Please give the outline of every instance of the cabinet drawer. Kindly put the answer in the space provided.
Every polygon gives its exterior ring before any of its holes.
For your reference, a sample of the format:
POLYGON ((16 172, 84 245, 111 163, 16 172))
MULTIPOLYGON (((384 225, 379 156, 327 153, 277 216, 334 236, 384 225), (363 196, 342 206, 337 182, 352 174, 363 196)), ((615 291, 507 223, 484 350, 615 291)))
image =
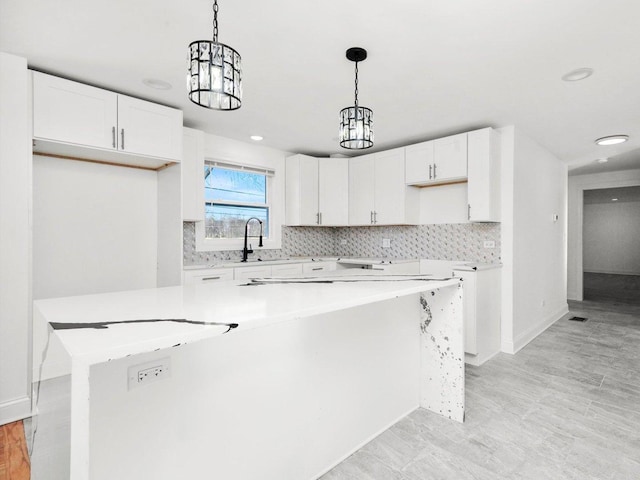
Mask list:
POLYGON ((303 272, 302 264, 296 263, 298 264, 293 264, 273 265, 271 268, 271 275, 274 276, 301 275, 303 272))
POLYGON ((303 273, 316 273, 322 271, 336 271, 336 262, 313 262, 311 263, 306 263, 302 265, 303 273))
POLYGON ((221 281, 227 281, 235 279, 233 269, 207 269, 205 270, 185 271, 183 276, 184 278, 183 284, 185 285, 189 284, 206 283, 221 281))
POLYGON ((242 281, 260 277, 266 277, 271 276, 272 272, 272 266, 253 266, 251 267, 242 267, 234 268, 234 279, 242 281))

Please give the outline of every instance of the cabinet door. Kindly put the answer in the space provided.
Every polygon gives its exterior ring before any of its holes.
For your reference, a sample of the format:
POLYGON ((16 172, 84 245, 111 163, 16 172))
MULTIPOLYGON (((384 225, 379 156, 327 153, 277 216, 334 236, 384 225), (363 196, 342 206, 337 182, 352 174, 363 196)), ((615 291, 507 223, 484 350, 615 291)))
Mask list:
POLYGON ((349 160, 349 190, 348 194, 349 214, 349 225, 368 225, 372 224, 372 220, 374 208, 374 154, 369 154, 351 158, 349 160))
POLYGON ((468 133, 468 219, 473 222, 500 222, 500 155, 499 134, 491 128, 486 128, 468 133))
POLYGON ((319 221, 318 190, 318 165, 319 159, 301 154, 286 158, 286 164, 285 196, 286 200, 286 225, 317 225, 319 221))
POLYGON ((465 352, 474 355, 478 354, 477 341, 477 330, 476 326, 477 322, 476 306, 477 290, 477 277, 475 272, 463 271, 454 271, 455 275, 463 278, 463 312, 464 334, 464 340, 465 352))
POLYGON ((204 132, 188 128, 183 128, 183 152, 181 165, 182 203, 182 219, 186 221, 204 221, 204 132))
POLYGON ((400 224, 406 222, 405 213, 406 189, 411 187, 407 187, 405 183, 404 163, 404 149, 400 148, 375 154, 375 209, 374 220, 376 224, 400 224))
POLYGON ((440 139, 434 140, 434 176, 436 182, 451 181, 463 179, 467 177, 467 133, 447 137, 440 139))
POLYGON ((342 158, 319 158, 318 207, 320 214, 320 224, 333 226, 348 225, 349 221, 349 211, 348 207, 349 201, 348 193, 349 185, 349 163, 348 159, 342 158))
POLYGON ((301 275, 303 272, 302 264, 298 263, 297 264, 293 264, 271 265, 271 275, 276 276, 290 276, 301 275))
POLYGON ((131 153, 164 158, 179 162, 182 155, 182 111, 138 99, 118 94, 118 146, 119 150, 131 153))
POLYGON ((117 107, 117 94, 108 91, 33 71, 33 137, 106 149, 116 149, 117 107))
POLYGON ((243 281, 253 278, 266 277, 270 276, 272 271, 270 266, 254 266, 250 267, 242 267, 234 268, 234 279, 243 281))
POLYGON ((414 145, 407 146, 405 149, 405 183, 409 185, 421 185, 429 183, 433 181, 434 145, 434 141, 430 141, 414 145))

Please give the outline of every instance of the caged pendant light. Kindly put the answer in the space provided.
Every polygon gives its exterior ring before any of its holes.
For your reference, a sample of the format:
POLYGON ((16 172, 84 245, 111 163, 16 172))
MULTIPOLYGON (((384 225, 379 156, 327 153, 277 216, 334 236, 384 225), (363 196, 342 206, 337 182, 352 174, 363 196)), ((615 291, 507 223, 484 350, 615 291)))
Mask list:
POLYGON ((242 100, 241 71, 241 58, 238 52, 227 45, 218 42, 218 24, 217 19, 218 7, 217 0, 213 1, 213 40, 200 40, 192 42, 189 46, 188 57, 188 65, 187 86, 189 99, 202 107, 219 110, 234 110, 240 108, 242 100))
POLYGON ((364 149, 372 147, 374 139, 373 124, 373 113, 371 109, 364 107, 358 105, 358 62, 365 60, 367 57, 367 52, 364 48, 354 47, 346 50, 346 57, 351 61, 355 62, 355 99, 354 106, 345 108, 340 111, 340 123, 339 138, 341 147, 349 149, 364 149))

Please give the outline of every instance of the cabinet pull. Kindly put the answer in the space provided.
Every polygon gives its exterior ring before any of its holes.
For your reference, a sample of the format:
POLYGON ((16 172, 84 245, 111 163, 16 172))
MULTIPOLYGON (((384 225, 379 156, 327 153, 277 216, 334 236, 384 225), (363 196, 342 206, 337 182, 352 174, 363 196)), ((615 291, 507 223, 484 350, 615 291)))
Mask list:
POLYGON ((203 281, 214 280, 218 280, 222 277, 218 276, 215 276, 211 277, 203 277, 201 280, 203 281))
POLYGON ((373 218, 374 212, 372 211, 370 211, 370 223, 373 224, 374 222, 374 216, 373 218))
POLYGON ((469 203, 468 205, 468 220, 470 220, 470 211, 471 207, 469 203))
POLYGON ((373 212, 374 216, 374 222, 372 223, 377 224, 377 212, 375 211, 373 212))
POLYGON ((437 166, 434 162, 433 167, 433 179, 436 179, 436 168, 437 166))
POLYGON ((318 213, 316 213, 316 224, 319 225, 320 223, 320 214, 318 213))
POLYGON ((313 270, 311 271, 319 271, 323 270, 323 267, 316 267, 311 269, 313 270))
POLYGON ((124 137, 125 139, 125 132, 123 127, 121 130, 121 144, 120 146, 123 151, 125 148, 125 142, 124 137))
POLYGON ((429 178, 431 181, 432 177, 432 166, 430 163, 429 168, 429 178))
POLYGON ((319 225, 322 225, 322 212, 319 212, 319 225))
POLYGON ((112 147, 115 148, 116 148, 116 128, 114 125, 112 128, 112 147))

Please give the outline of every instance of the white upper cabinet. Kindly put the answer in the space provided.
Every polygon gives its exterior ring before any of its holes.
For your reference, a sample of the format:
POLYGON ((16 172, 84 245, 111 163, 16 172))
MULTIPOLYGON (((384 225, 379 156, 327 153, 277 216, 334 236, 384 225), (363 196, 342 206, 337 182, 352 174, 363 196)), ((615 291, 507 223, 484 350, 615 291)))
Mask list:
POLYGON ((118 141, 119 149, 123 151, 138 154, 170 159, 180 161, 182 154, 182 115, 181 111, 146 101, 118 94, 118 128, 119 134, 118 141))
POLYGON ((417 224, 419 217, 419 190, 405 185, 404 158, 404 147, 393 150, 351 158, 349 162, 349 225, 374 225, 417 224))
POLYGON ((286 159, 286 225, 316 225, 333 226, 348 225, 347 195, 348 187, 348 160, 340 158, 317 158, 304 155, 295 155, 286 159))
POLYGON ((406 147, 406 167, 405 182, 409 185, 433 185, 464 181, 467 177, 467 134, 464 133, 406 147))
POLYGON ((500 190, 500 134, 492 128, 485 128, 468 133, 468 219, 473 222, 499 222, 501 217, 500 190))
POLYGON ((204 133, 201 131, 184 127, 183 130, 183 152, 181 166, 182 202, 182 219, 185 221, 203 221, 205 216, 204 197, 204 133))
POLYGON ((356 157, 349 158, 349 225, 369 225, 374 224, 374 212, 375 208, 374 191, 375 183, 374 158, 375 154, 368 154, 356 157))
POLYGON ((33 136, 36 141, 36 151, 47 153, 131 164, 136 163, 123 158, 146 157, 161 159, 155 162, 141 162, 142 166, 159 167, 169 162, 180 162, 182 155, 182 111, 38 72, 33 72, 33 136))
POLYGON ((318 204, 320 224, 330 226, 344 226, 348 225, 348 192, 349 184, 348 180, 349 170, 349 163, 347 158, 320 158, 318 166, 318 204))
POLYGON ((116 134, 117 124, 117 94, 112 92, 45 74, 34 72, 33 77, 33 137, 107 149, 115 149, 117 144, 116 134))

